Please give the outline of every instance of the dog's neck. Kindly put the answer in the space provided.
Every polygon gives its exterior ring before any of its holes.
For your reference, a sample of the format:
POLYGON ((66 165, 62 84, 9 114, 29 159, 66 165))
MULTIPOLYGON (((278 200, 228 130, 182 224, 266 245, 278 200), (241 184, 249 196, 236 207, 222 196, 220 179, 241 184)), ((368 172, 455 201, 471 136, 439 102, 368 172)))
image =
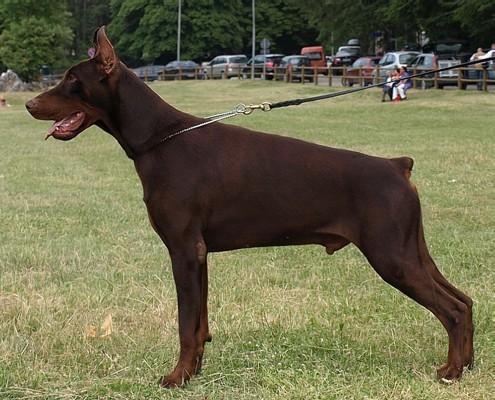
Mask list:
POLYGON ((118 99, 110 119, 99 126, 115 137, 129 158, 133 159, 152 148, 164 138, 187 125, 189 119, 194 122, 195 118, 176 109, 165 102, 121 62, 116 83, 116 91, 118 99))

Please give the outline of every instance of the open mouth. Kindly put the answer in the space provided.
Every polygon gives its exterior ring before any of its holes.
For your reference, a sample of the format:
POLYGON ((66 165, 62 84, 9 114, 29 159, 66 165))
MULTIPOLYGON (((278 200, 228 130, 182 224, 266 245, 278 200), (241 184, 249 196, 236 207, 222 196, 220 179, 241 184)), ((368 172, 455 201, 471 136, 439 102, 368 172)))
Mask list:
POLYGON ((45 137, 45 140, 52 136, 57 139, 63 140, 67 140, 71 139, 77 135, 82 130, 79 130, 84 121, 85 117, 85 112, 76 112, 72 114, 59 121, 56 121, 48 131, 45 137))

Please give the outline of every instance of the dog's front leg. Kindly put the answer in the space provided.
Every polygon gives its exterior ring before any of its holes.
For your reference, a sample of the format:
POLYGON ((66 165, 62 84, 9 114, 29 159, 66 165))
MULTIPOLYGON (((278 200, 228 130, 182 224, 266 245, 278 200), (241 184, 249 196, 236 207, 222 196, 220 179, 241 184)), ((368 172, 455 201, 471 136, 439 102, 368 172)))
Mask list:
POLYGON ((203 255, 197 249, 205 245, 203 241, 195 242, 178 249, 170 249, 174 279, 176 286, 178 302, 180 349, 180 354, 178 362, 175 368, 171 373, 160 380, 160 385, 164 387, 181 387, 194 375, 196 374, 201 366, 204 344, 200 334, 203 297, 202 282, 204 281, 203 270, 206 266, 206 260, 203 262, 203 255))

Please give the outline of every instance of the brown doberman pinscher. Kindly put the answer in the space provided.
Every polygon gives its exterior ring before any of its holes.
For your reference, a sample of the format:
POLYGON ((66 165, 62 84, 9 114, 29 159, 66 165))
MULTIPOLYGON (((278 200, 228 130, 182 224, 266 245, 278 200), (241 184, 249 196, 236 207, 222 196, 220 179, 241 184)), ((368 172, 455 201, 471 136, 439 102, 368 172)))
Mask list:
POLYGON ((152 226, 169 250, 178 299, 180 348, 179 360, 174 370, 160 380, 161 386, 180 387, 200 370, 205 343, 211 341, 207 315, 207 253, 252 247, 315 244, 322 245, 330 255, 350 243, 358 247, 378 274, 387 282, 432 312, 440 321, 448 333, 449 343, 447 363, 438 370, 438 378, 446 382, 460 378, 464 367, 473 365, 472 300, 445 279, 430 256, 424 238, 418 193, 410 180, 413 160, 406 157, 387 159, 318 145, 282 136, 257 132, 240 127, 216 123, 164 140, 179 131, 205 121, 181 112, 166 103, 119 60, 104 30, 100 28, 95 34, 95 56, 72 67, 57 86, 27 102, 26 108, 36 119, 56 121, 46 135, 62 140, 70 140, 94 123, 115 138, 134 164, 144 189, 144 199, 152 226))

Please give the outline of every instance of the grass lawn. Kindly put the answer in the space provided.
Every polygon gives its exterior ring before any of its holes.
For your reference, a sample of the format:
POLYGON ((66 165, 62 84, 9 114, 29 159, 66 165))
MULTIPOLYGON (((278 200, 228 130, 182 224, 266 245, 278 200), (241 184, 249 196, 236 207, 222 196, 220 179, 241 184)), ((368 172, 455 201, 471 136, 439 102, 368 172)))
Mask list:
MULTIPOLYGON (((436 399, 493 399, 495 388, 495 179, 494 94, 453 90, 410 91, 410 100, 396 104, 380 102, 381 92, 375 89, 343 97, 234 119, 230 123, 382 156, 409 155, 415 159, 413 179, 421 194, 426 237, 432 255, 447 278, 474 299, 476 365, 459 382, 447 387, 435 381, 435 368, 446 360, 447 335, 435 317, 380 280, 361 254, 351 245, 329 257, 319 246, 252 249, 210 255, 210 326, 214 341, 207 345, 202 373, 183 390, 161 390, 155 383, 174 366, 178 353, 176 298, 168 254, 148 223, 140 185, 132 164, 112 137, 93 127, 69 143, 42 139, 51 123, 32 120, 22 105, 32 94, 8 94, 7 99, 13 106, 0 111, 0 399, 436 399), (111 334, 102 338, 102 323, 112 318, 111 334)), ((155 83, 151 87, 177 108, 200 116, 230 110, 238 102, 276 101, 322 93, 330 88, 272 82, 203 81, 155 83)))

